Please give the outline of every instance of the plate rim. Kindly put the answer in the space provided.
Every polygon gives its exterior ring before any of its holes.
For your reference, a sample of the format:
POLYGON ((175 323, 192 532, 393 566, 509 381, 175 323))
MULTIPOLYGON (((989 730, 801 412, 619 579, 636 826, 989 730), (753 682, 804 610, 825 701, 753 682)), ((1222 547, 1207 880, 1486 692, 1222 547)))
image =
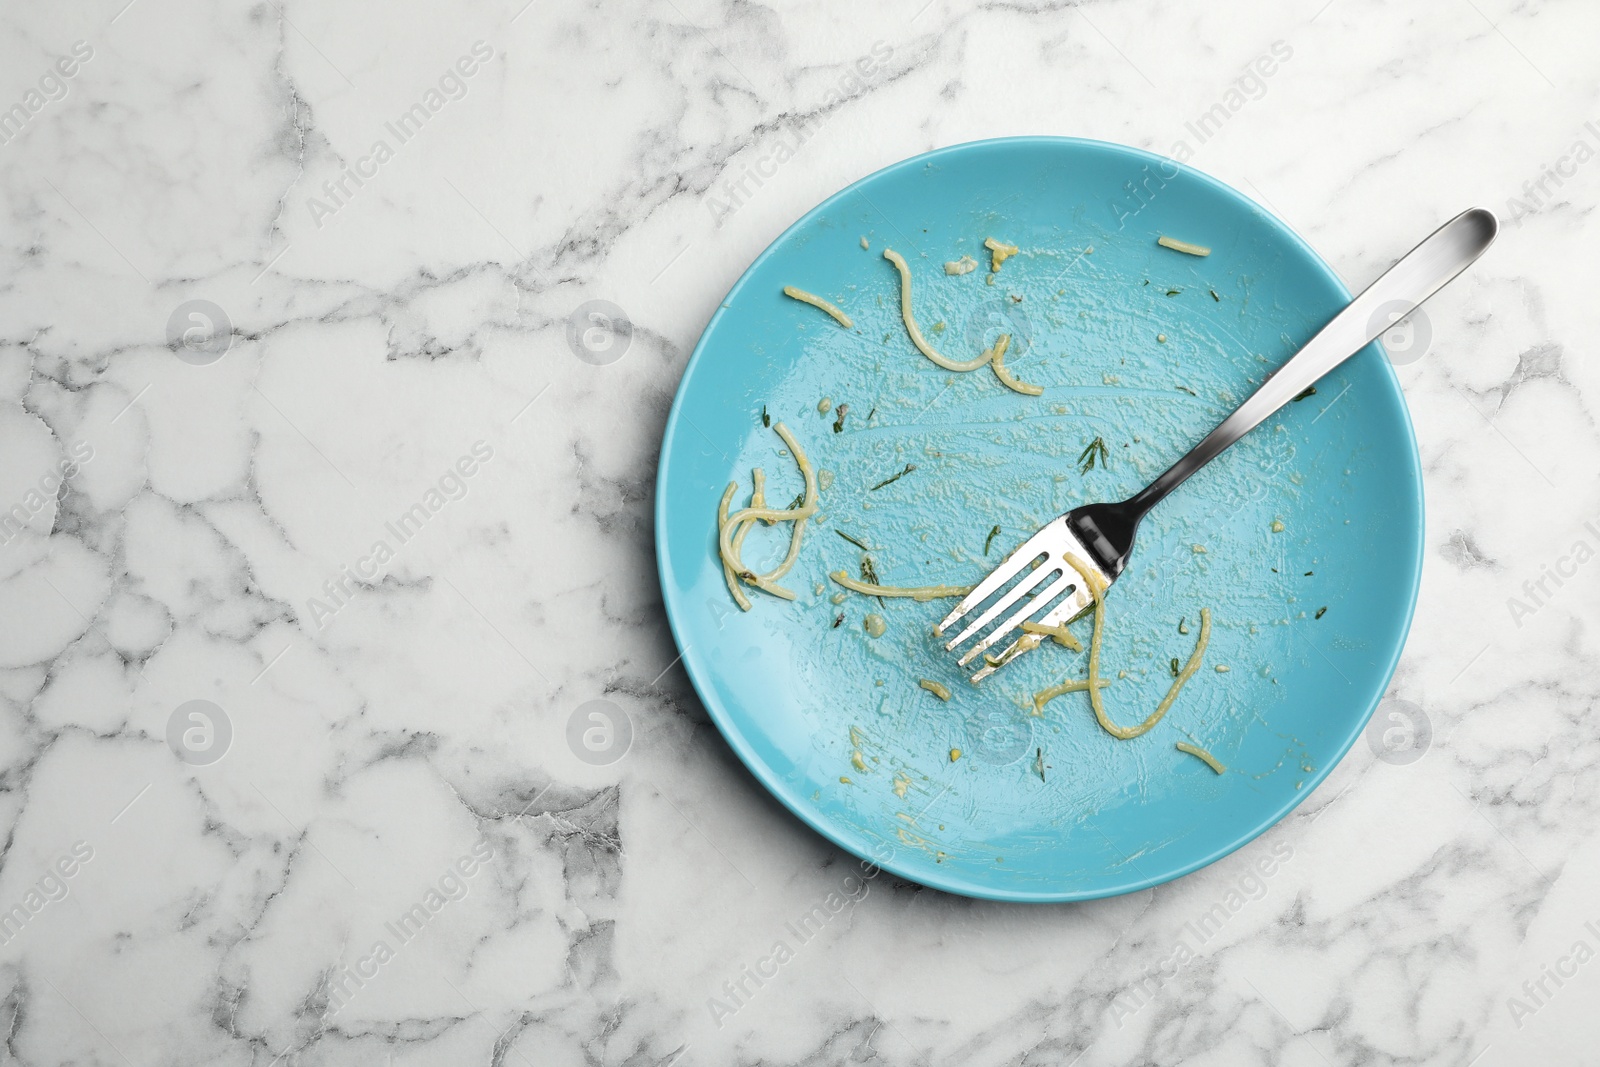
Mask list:
MULTIPOLYGON (((1214 864, 1277 826, 1317 790, 1346 756, 1381 704, 1408 640, 1420 591, 1426 541, 1424 479, 1416 436, 1405 395, 1389 359, 1383 358, 1381 380, 1397 401, 1405 447, 1392 462, 1407 465, 1415 488, 1415 549, 1407 561, 1411 574, 1398 636, 1381 671, 1385 683, 1330 760, 1299 790, 1252 828, 1204 856, 1157 876, 1141 876, 1119 885, 1088 890, 1021 890, 971 884, 925 872, 909 873, 894 862, 871 855, 834 831, 833 821, 807 809, 770 767, 757 757, 739 729, 729 721, 708 680, 702 680, 680 630, 679 612, 670 594, 671 564, 665 543, 667 497, 661 488, 680 421, 686 383, 725 313, 758 268, 796 233, 861 187, 900 170, 920 167, 960 153, 992 151, 1004 147, 1074 147, 1127 156, 1133 162, 1173 167, 1254 210, 1275 226, 1348 301, 1353 297, 1341 277, 1290 223, 1243 193, 1206 172, 1148 150, 1098 139, 1048 135, 1024 135, 966 141, 906 157, 859 177, 810 208, 774 238, 745 268, 704 326, 680 377, 662 434, 654 486, 653 531, 662 604, 689 681, 723 739, 758 783, 801 822, 847 853, 915 884, 964 897, 1015 903, 1068 903, 1120 896, 1165 884, 1214 864)), ((1380 340, 1370 344, 1387 357, 1380 340)))

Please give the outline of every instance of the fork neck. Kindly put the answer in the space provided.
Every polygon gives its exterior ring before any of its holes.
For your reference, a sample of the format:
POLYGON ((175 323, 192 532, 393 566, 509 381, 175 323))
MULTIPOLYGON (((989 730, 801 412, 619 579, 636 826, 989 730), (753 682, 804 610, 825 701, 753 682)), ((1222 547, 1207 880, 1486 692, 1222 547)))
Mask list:
POLYGON ((1176 468, 1170 468, 1154 481, 1119 505, 1138 520, 1150 511, 1187 477, 1188 472, 1184 472, 1168 481, 1169 476, 1173 475, 1176 468))
POLYGON ((1129 500, 1118 503, 1104 503, 1085 506, 1075 509, 1066 516, 1067 527, 1107 576, 1113 579, 1121 573, 1132 550, 1137 528, 1145 512, 1133 506, 1129 500))
MULTIPOLYGON (((1255 423, 1242 420, 1237 411, 1216 427, 1189 452, 1183 456, 1142 490, 1123 502, 1121 506, 1136 514, 1135 523, 1203 466, 1238 440, 1255 423)), ((1248 401, 1241 409, 1250 406, 1248 401)))
POLYGON ((1067 515, 1068 527, 1107 574, 1115 577, 1121 573, 1132 550, 1138 526, 1146 514, 1172 491, 1231 441, 1224 442, 1222 433, 1214 432, 1137 494, 1121 502, 1092 504, 1075 509, 1067 515))

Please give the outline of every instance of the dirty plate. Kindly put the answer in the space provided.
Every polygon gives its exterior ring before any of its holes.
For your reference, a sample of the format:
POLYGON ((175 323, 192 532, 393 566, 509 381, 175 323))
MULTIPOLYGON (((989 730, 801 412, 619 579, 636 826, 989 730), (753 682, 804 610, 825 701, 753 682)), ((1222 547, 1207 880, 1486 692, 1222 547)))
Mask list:
MULTIPOLYGON (((1210 607, 1214 628, 1203 666, 1164 721, 1139 739, 1121 742, 1099 728, 1082 692, 1033 713, 1032 693, 1086 672, 1085 656, 1050 644, 973 687, 929 632, 950 603, 843 596, 828 572, 862 573, 864 556, 886 585, 971 584, 1043 523, 1081 503, 1126 498, 1190 447, 1349 300, 1341 281, 1300 238, 1246 197, 1200 173, 1129 148, 1079 140, 1028 138, 971 143, 908 160, 865 178, 803 216, 752 264, 713 316, 686 370, 666 427, 657 486, 657 547, 665 604, 688 674, 725 738, 761 783, 803 820, 844 848, 910 880, 958 894, 1025 902, 1087 899, 1145 889, 1213 862, 1274 825, 1325 777, 1362 731, 1390 679, 1411 618, 1420 570, 1422 509, 1419 461, 1402 394, 1380 347, 1370 346, 1189 481, 1145 522, 1130 566, 1109 595, 1103 672, 1110 714, 1125 724, 1148 716, 1193 648, 1200 608, 1210 607), (766 471, 768 501, 781 508, 800 492, 800 476, 763 415, 792 429, 827 484, 787 585, 794 603, 752 591, 753 611, 739 612, 726 589, 715 546, 715 507, 730 479, 746 505, 755 466, 766 471), (898 277, 884 249, 900 251, 913 269, 915 313, 936 349, 966 359, 1009 333, 1008 367, 1045 391, 1034 398, 1005 389, 990 370, 946 373, 913 349, 898 315, 898 277), (854 318, 852 329, 781 293, 787 284, 827 297, 854 318), (987 236, 1021 248, 991 279, 987 236), (1206 748, 1228 767, 1222 775, 1174 746, 1181 740, 1206 748), (1204 259, 1157 246, 1162 234, 1211 248, 1204 259), (966 255, 979 269, 951 276, 942 266, 966 255), (918 685, 923 678, 949 687, 948 703, 918 685), (869 613, 887 624, 880 637, 867 632, 869 613)), ((784 554, 787 525, 752 532, 743 559, 766 570, 784 554)))

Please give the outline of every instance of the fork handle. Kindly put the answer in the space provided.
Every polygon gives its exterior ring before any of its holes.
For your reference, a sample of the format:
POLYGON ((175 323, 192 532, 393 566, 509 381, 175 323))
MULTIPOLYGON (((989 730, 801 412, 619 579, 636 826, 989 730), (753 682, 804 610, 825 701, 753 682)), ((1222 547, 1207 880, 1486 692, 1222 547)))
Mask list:
POLYGON ((1380 336, 1474 262, 1494 240, 1499 226, 1494 215, 1486 209, 1472 208, 1450 220, 1416 246, 1345 307, 1215 429, 1148 486, 1125 503, 1142 513, 1155 505, 1182 482, 1311 385, 1380 336), (1405 309, 1398 315, 1380 314, 1388 305, 1405 309))

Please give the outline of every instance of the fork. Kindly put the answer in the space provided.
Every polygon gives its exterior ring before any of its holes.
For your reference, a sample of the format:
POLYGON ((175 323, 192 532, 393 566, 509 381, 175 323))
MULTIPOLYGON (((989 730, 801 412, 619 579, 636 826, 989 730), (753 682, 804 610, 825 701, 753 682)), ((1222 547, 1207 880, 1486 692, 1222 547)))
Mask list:
POLYGON ((1050 608, 1036 623, 1045 627, 1065 625, 1092 605, 1093 595, 1067 557, 1074 556, 1105 589, 1122 573, 1131 552, 1139 523, 1150 510, 1190 476, 1302 392, 1388 330, 1474 262, 1494 240, 1499 226, 1491 211, 1473 207, 1450 220, 1414 248, 1345 307, 1197 445, 1141 491, 1123 502, 1082 505, 1051 521, 1010 554, 953 609, 933 632, 942 637, 999 592, 1000 596, 950 638, 944 647, 951 652, 972 641, 958 661, 964 667, 982 654, 985 662, 970 678, 974 685, 1039 640, 1026 644, 1027 633, 1013 640, 997 657, 984 654, 1043 609, 1050 608), (983 632, 1007 612, 1002 622, 983 632))

